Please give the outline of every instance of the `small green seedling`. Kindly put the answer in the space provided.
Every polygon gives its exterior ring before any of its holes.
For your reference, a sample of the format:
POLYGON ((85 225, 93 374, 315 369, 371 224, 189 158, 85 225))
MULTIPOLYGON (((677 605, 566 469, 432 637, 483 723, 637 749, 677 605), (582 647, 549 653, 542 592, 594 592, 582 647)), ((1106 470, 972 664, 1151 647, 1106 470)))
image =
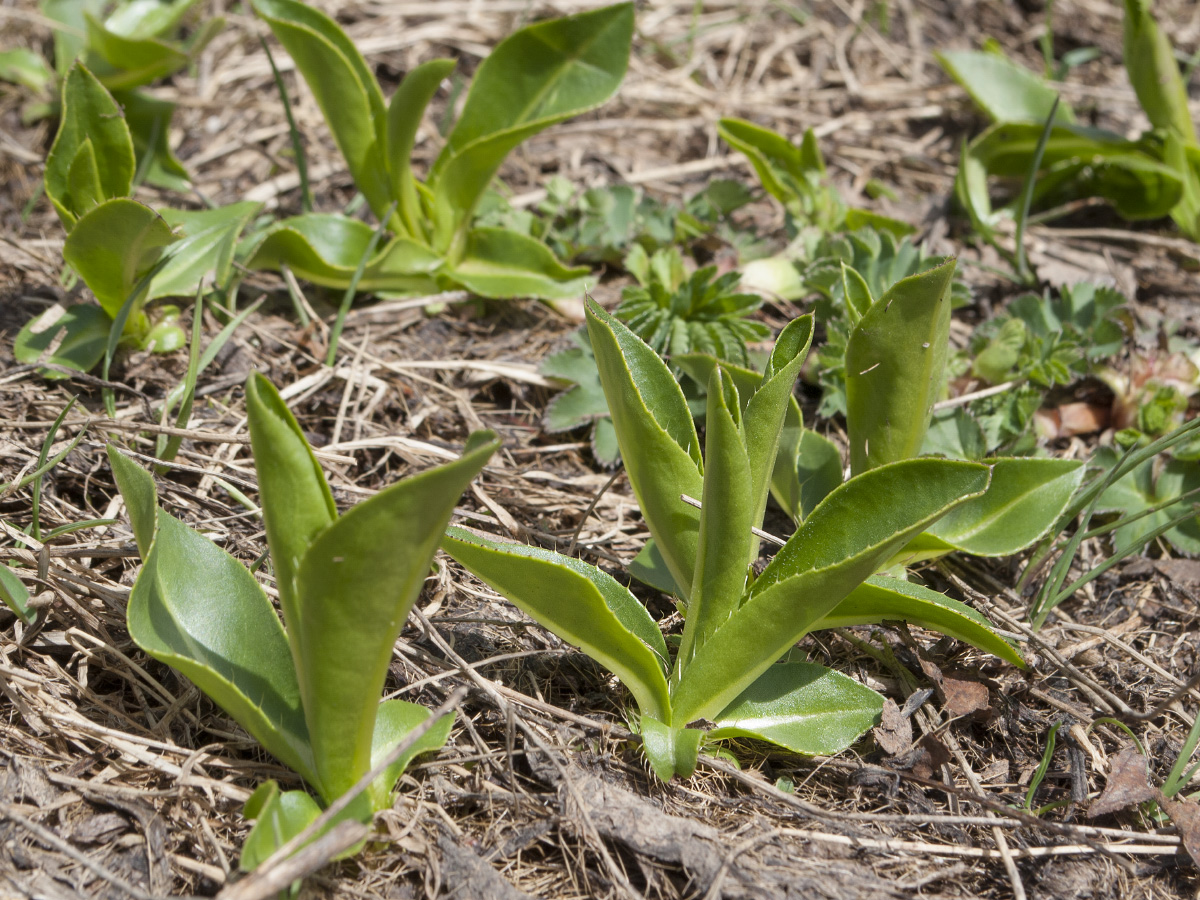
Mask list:
MULTIPOLYGON (((152 317, 145 312, 147 302, 156 298, 195 295, 199 289, 229 282, 237 237, 260 205, 251 201, 199 212, 164 210, 162 214, 131 198, 137 163, 134 142, 120 105, 95 75, 81 63, 74 64, 64 80, 60 126, 48 158, 44 176, 46 193, 68 233, 63 250, 64 260, 87 285, 100 305, 79 304, 65 310, 58 306, 27 324, 15 339, 14 354, 20 362, 46 362, 82 371, 91 370, 115 345, 111 333, 144 349, 170 353, 186 341, 176 306, 160 307, 152 317)), ((48 377, 65 377, 63 373, 47 370, 48 377)))
POLYGON ((902 618, 955 635, 1017 663, 1020 659, 975 611, 931 591, 894 579, 871 577, 900 549, 947 512, 986 491, 991 473, 985 465, 938 459, 907 460, 874 468, 830 492, 757 577, 753 567, 777 450, 792 401, 791 392, 812 339, 812 316, 795 319, 780 335, 763 374, 753 373, 740 385, 726 368, 715 364, 708 381, 705 456, 682 391, 664 361, 621 322, 589 302, 586 320, 625 466, 654 543, 653 554, 676 592, 687 622, 673 662, 665 639, 644 607, 612 577, 583 562, 544 549, 509 543, 459 527, 450 528, 442 546, 453 558, 552 631, 581 648, 624 681, 639 707, 637 722, 650 763, 661 779, 692 773, 702 741, 740 737, 760 738, 803 753, 834 753, 846 747, 876 721, 883 701, 875 692, 831 670, 789 656, 795 642, 814 628, 902 618))
MULTIPOLYGON (((207 538, 158 507, 153 477, 110 445, 108 454, 144 563, 130 595, 127 618, 130 635, 144 651, 188 677, 278 759, 297 772, 326 805, 343 795, 430 713, 422 707, 399 700, 379 701, 395 641, 428 573, 432 557, 459 495, 499 445, 490 432, 472 434, 462 458, 399 482, 339 516, 322 471, 291 412, 268 381, 256 373, 246 386, 249 428, 258 476, 262 511, 283 621, 250 571, 207 538)), ((241 863, 248 870, 315 819, 321 807, 307 792, 267 790, 249 807, 258 820, 241 863)), ((349 806, 346 814, 365 820, 390 804, 391 790, 412 755, 442 746, 451 728, 448 720, 438 724, 349 806)))
MULTIPOLYGON (((342 29, 328 16, 296 0, 255 0, 253 5, 291 55, 314 94, 355 181, 375 216, 383 220, 392 237, 368 258, 358 285, 360 290, 427 293, 453 286, 487 297, 535 296, 553 300, 579 296, 587 269, 565 267, 543 243, 513 230, 472 226, 478 203, 510 151, 540 130, 604 103, 619 87, 627 66, 634 24, 633 3, 623 3, 574 16, 528 25, 502 41, 478 68, 460 116, 423 183, 416 178, 410 159, 427 105, 454 68, 452 59, 431 60, 410 71, 387 104, 371 69, 342 29)), ((264 235, 249 262, 252 268, 288 268, 315 284, 345 289, 365 252, 374 230, 364 222, 339 215, 307 214, 282 221, 264 235)))

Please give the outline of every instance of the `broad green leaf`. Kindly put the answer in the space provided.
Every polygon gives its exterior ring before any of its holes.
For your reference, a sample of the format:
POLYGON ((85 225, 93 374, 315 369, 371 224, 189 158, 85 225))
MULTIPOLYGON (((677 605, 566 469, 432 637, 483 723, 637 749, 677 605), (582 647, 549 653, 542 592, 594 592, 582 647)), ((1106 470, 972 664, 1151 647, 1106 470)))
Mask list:
POLYGON ((90 13, 86 17, 90 62, 96 63, 91 54, 97 54, 108 66, 98 68, 97 74, 110 90, 127 89, 144 85, 184 68, 191 60, 183 48, 155 38, 129 38, 109 30, 90 13))
POLYGON ((0 52, 0 80, 22 85, 37 93, 43 93, 49 90, 54 80, 54 75, 41 55, 29 48, 17 48, 0 52))
POLYGON ((299 676, 317 769, 327 800, 345 791, 369 769, 377 708, 396 640, 428 574, 430 563, 461 493, 500 444, 493 438, 468 449, 461 458, 405 479, 351 508, 312 540, 299 559, 296 578, 299 659, 303 661, 299 676))
MULTIPOLYGON (((24 325, 14 340, 13 349, 14 358, 21 363, 45 362, 87 372, 96 366, 103 357, 113 321, 99 306, 88 304, 76 304, 64 310, 57 305, 24 325), (42 357, 50 346, 58 341, 61 334, 62 340, 52 354, 42 357)), ((39 374, 50 379, 69 379, 69 374, 46 369, 39 374)))
POLYGON ((691 728, 674 728, 648 715, 641 715, 640 722, 643 749, 656 775, 665 782, 669 782, 674 774, 687 778, 694 772, 698 759, 700 744, 705 732, 691 728))
POLYGON ((716 727, 705 734, 708 741, 735 738, 750 738, 768 741, 802 755, 838 754, 879 721, 884 699, 873 690, 846 676, 820 665, 804 662, 781 662, 772 665, 715 718, 716 727))
POLYGON ((669 703, 666 675, 667 647, 656 625, 636 598, 607 574, 577 559, 530 546, 493 540, 487 536, 455 526, 448 530, 441 547, 459 563, 558 636, 581 649, 614 674, 628 687, 643 713, 664 722, 668 717, 669 703))
POLYGON ((843 295, 852 324, 856 324, 868 311, 874 302, 868 285, 863 277, 856 270, 842 262, 841 268, 843 287, 843 295))
POLYGON ((535 239, 510 230, 498 228, 477 228, 469 231, 463 257, 445 272, 446 277, 479 296, 498 299, 529 296, 544 299, 568 299, 582 297, 590 281, 593 287, 597 279, 589 278, 590 268, 564 266, 546 245, 535 239))
MULTIPOLYGON (((63 258, 79 274, 109 316, 115 318, 139 281, 158 260, 164 248, 177 239, 170 227, 155 211, 133 200, 120 198, 106 201, 80 218, 67 236, 63 250, 63 258)), ((145 297, 137 299, 127 321, 135 323, 145 297)))
POLYGON ((176 104, 137 91, 114 91, 114 99, 122 107, 132 139, 139 170, 144 171, 146 183, 178 191, 188 191, 190 184, 188 173, 169 146, 170 126, 176 104))
POLYGON ((64 79, 59 129, 47 159, 45 174, 46 192, 69 233, 83 212, 70 192, 70 173, 77 155, 86 143, 90 142, 100 180, 101 199, 123 197, 131 191, 135 167, 135 157, 129 130, 118 106, 111 95, 82 64, 75 63, 64 79))
POLYGON ((268 379, 254 372, 245 383, 245 399, 249 429, 259 487, 261 508, 281 606, 297 669, 301 668, 303 660, 298 643, 303 612, 298 598, 297 575, 302 558, 315 539, 337 519, 337 509, 323 472, 292 413, 268 379))
POLYGON ((425 110, 440 84, 454 70, 455 62, 449 59, 434 59, 421 64, 407 73, 389 103, 387 114, 387 160, 391 177, 392 197, 398 201, 400 218, 407 229, 408 236, 427 243, 431 236, 427 233, 424 214, 410 160, 416 138, 425 110))
POLYGON ((782 458, 776 467, 772 488, 774 497, 787 514, 798 522, 806 518, 819 503, 843 482, 843 464, 840 451, 832 441, 815 432, 806 429, 801 432, 793 454, 788 458, 782 458))
MULTIPOLYGON (((375 231, 363 221, 335 214, 305 214, 280 221, 271 228, 254 249, 247 263, 250 269, 278 269, 285 265, 299 277, 318 285, 344 290, 349 284, 375 231)), ((358 291, 425 291, 431 293, 438 289, 432 275, 443 261, 424 246, 408 239, 394 238, 383 245, 368 263, 358 283, 358 291)))
MULTIPOLYGON (((1058 93, 1034 73, 1003 56, 990 52, 968 51, 936 51, 934 56, 951 77, 961 85, 984 112, 997 122, 1045 123, 1051 112, 1058 93)), ((1061 102, 1055 114, 1056 121, 1065 124, 1074 123, 1075 117, 1069 106, 1061 102)))
POLYGON ((848 231, 856 231, 863 228, 872 228, 882 233, 888 233, 898 240, 915 233, 918 229, 909 223, 868 210, 857 208, 851 208, 846 211, 844 224, 844 228, 848 231))
POLYGON ((304 791, 280 791, 277 782, 270 780, 260 785, 246 802, 242 817, 255 822, 243 845, 239 867, 244 872, 251 872, 290 840, 303 832, 320 814, 321 810, 315 799, 304 791))
POLYGON ((47 18, 67 27, 54 29, 54 69, 60 73, 66 72, 86 49, 87 43, 85 14, 89 13, 96 15, 102 14, 106 0, 40 0, 39 9, 47 18))
POLYGON ((165 252, 168 260, 151 281, 150 298, 194 295, 202 285, 212 287, 226 285, 230 276, 234 252, 241 231, 262 205, 249 201, 209 210, 189 211, 166 209, 162 211, 163 219, 183 236, 165 252))
POLYGON ((1143 110, 1154 127, 1173 132, 1189 144, 1197 145, 1197 136, 1188 107, 1188 90, 1182 76, 1170 40, 1162 31, 1150 10, 1153 0, 1125 0, 1124 33, 1124 62, 1126 71, 1143 110))
POLYGON ((878 299, 850 334, 846 351, 847 428, 849 433, 852 472, 856 475, 881 464, 912 458, 919 452, 936 401, 942 389, 947 354, 951 303, 950 290, 955 268, 954 259, 897 282, 878 299))
POLYGON ((696 510, 679 499, 681 493, 697 498, 704 492, 698 436, 682 390, 661 358, 629 329, 593 302, 587 304, 588 330, 624 463, 643 515, 678 586, 690 593, 697 549, 699 516, 696 510))
POLYGON ((144 39, 164 36, 178 26, 188 11, 195 6, 198 0, 166 0, 129 0, 118 5, 104 22, 104 27, 112 33, 131 39, 144 39))
POLYGON ((986 461, 992 466, 992 479, 985 495, 960 505, 940 519, 929 531, 955 549, 978 556, 1010 556, 1026 548, 1045 535, 1065 510, 1083 478, 1084 466, 1080 461, 1045 458, 1011 458, 986 461))
POLYGON ((22 582, 9 567, 0 562, 0 597, 12 612, 18 616, 24 623, 31 625, 37 616, 28 604, 30 597, 29 591, 22 582))
MULTIPOLYGON (((423 706, 396 699, 381 702, 378 706, 372 744, 371 769, 375 766, 414 729, 428 719, 432 712, 423 706)), ((390 807, 390 797, 392 789, 410 762, 419 755, 440 749, 447 742, 454 719, 453 713, 440 718, 423 737, 418 740, 387 768, 371 789, 371 809, 377 811, 390 807)))
POLYGON ((956 638, 1023 668, 1025 664, 1018 652, 1005 640, 994 632, 989 621, 971 607, 924 587, 899 579, 876 575, 857 587, 812 627, 812 631, 891 621, 905 621, 956 638))
POLYGON ((634 4, 623 3, 572 16, 536 23, 519 30, 500 43, 478 67, 461 114, 427 180, 433 192, 434 247, 457 256, 451 245, 461 240, 480 198, 508 153, 526 139, 549 126, 600 105, 615 93, 626 72, 634 25, 634 4))
POLYGON ((270 752, 320 790, 320 783, 313 761, 299 688, 286 635, 276 613, 255 579, 244 566, 205 537, 155 506, 153 482, 149 474, 110 446, 107 456, 128 508, 144 562, 130 596, 126 619, 130 636, 146 653, 181 672, 217 703, 270 752), (146 552, 147 533, 152 535, 146 552))
POLYGON ((297 0, 253 0, 253 6, 292 57, 317 101, 356 184, 377 217, 384 215, 393 199, 385 152, 387 136, 387 114, 383 98, 372 71, 356 47, 331 17, 297 0))
POLYGON ((105 199, 95 149, 90 139, 85 139, 72 161, 67 174, 67 190, 73 209, 77 215, 81 216, 97 206, 105 199))
POLYGON ((733 385, 731 375, 716 367, 709 381, 706 420, 705 472, 695 568, 684 631, 676 667, 683 672, 694 654, 736 610, 745 590, 750 564, 757 555, 758 540, 750 530, 761 522, 755 515, 754 480, 747 452, 737 390, 733 385))
POLYGON ((960 147, 959 166, 955 179, 954 188, 955 201, 968 216, 972 229, 986 239, 991 241, 994 230, 996 216, 993 211, 989 191, 987 167, 974 151, 975 145, 964 140, 960 147))
POLYGON ((955 461, 916 458, 877 467, 842 484, 818 505, 758 578, 741 607, 698 652, 672 696, 674 723, 714 717, 845 597, 911 539, 959 503, 983 493, 991 473, 985 465, 955 461))

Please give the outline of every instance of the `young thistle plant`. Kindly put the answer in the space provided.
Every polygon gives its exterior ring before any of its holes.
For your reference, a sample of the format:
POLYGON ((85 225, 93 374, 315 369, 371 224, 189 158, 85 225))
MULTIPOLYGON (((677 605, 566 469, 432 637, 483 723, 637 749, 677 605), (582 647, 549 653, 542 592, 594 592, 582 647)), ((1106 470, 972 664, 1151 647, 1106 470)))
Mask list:
POLYGON ((895 579, 873 577, 894 555, 942 515, 987 490, 991 471, 984 464, 940 459, 910 459, 869 468, 833 490, 808 516, 757 578, 752 567, 759 554, 759 539, 751 529, 761 525, 785 420, 795 414, 792 389, 812 339, 813 317, 804 315, 784 328, 761 376, 714 362, 708 382, 705 453, 680 387, 657 354, 616 318, 589 302, 587 326, 630 482, 686 617, 683 635, 673 659, 656 622, 624 586, 591 565, 544 549, 501 541, 466 528, 450 527, 442 546, 454 559, 564 640, 575 644, 619 677, 637 702, 644 750, 655 772, 663 779, 692 773, 703 742, 750 736, 808 754, 840 752, 876 721, 883 699, 870 689, 829 669, 794 658, 790 651, 799 639, 815 628, 904 618, 971 642, 1020 665, 1020 659, 975 611, 926 589, 895 579), (702 500, 699 510, 681 499, 681 495, 702 500))

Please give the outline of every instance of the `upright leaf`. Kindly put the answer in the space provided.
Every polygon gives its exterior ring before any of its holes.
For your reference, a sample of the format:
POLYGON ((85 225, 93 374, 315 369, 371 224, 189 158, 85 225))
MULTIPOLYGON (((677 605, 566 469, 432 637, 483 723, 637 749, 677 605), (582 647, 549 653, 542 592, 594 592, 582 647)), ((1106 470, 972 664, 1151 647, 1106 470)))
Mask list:
POLYGON ((398 200, 400 217, 408 232, 408 236, 427 243, 431 236, 426 233, 425 218, 410 159, 425 110, 440 84, 454 69, 455 61, 447 59, 434 59, 421 64, 408 72, 389 102, 387 114, 387 156, 391 179, 393 199, 398 200))
POLYGON ((296 599, 299 612, 298 643, 303 666, 299 674, 316 764, 327 800, 343 792, 370 768, 376 711, 395 641, 427 576, 430 562, 462 492, 500 444, 493 438, 469 448, 462 458, 406 479, 355 506, 315 537, 301 554, 296 575, 296 599))
POLYGON ((856 475, 883 463, 912 458, 919 452, 932 414, 933 405, 942 389, 947 355, 951 301, 950 292, 956 263, 952 260, 896 283, 879 298, 852 331, 846 349, 847 426, 850 438, 851 471, 856 475))
POLYGON ((168 260, 150 282, 150 299, 168 296, 190 296, 203 286, 224 286, 229 280, 238 236, 262 204, 254 202, 241 202, 210 210, 192 211, 164 209, 161 216, 173 228, 178 230, 182 237, 167 250, 168 260))
POLYGON ((314 540, 337 519, 336 505, 321 468, 292 413, 269 380, 257 372, 248 378, 245 389, 248 422, 258 481, 263 518, 282 609, 298 670, 303 660, 298 643, 302 614, 298 598, 297 575, 301 561, 314 540))
POLYGON ((757 554, 758 540, 750 530, 760 523, 755 515, 754 480, 745 444, 737 392, 730 375, 716 367, 709 381, 706 420, 706 463, 695 569, 685 626, 676 667, 676 673, 686 673, 686 667, 695 652, 736 610, 744 592, 750 564, 757 554))
POLYGON ((1176 133, 1186 144, 1197 145, 1198 139, 1188 107, 1188 92, 1179 69, 1170 40, 1162 31, 1150 10, 1153 0, 1125 0, 1124 35, 1124 61, 1127 74, 1143 109, 1153 126, 1176 133))
MULTIPOLYGON (((71 67, 64 81, 59 129, 47 160, 45 172, 46 192, 68 232, 93 202, 126 196, 131 191, 135 167, 135 158, 131 137, 119 106, 91 72, 79 62, 71 67), (91 156, 98 183, 98 196, 75 198, 71 190, 71 172, 81 152, 91 156)), ((77 186, 81 177, 77 173, 77 186)))
MULTIPOLYGON (((996 53, 973 51, 944 51, 933 54, 947 72, 995 122, 1044 123, 1050 115, 1058 93, 1039 77, 1024 67, 996 53)), ((1055 114, 1056 122, 1068 124, 1075 122, 1073 111, 1065 104, 1060 104, 1055 114)))
POLYGON ((371 70, 354 44, 331 17, 297 0, 254 0, 253 5, 292 57, 317 101, 356 184, 377 217, 383 216, 393 199, 385 152, 387 137, 387 114, 382 94, 371 70))
POLYGON ((509 36, 496 47, 477 69, 461 115, 431 171, 429 183, 434 192, 434 247, 444 253, 463 238, 477 203, 508 153, 527 138, 549 126, 604 103, 617 89, 626 72, 634 25, 634 4, 623 3, 580 14, 530 25, 509 36))
POLYGON ((588 329, 600 376, 627 471, 640 508, 677 585, 690 593, 697 549, 699 518, 697 511, 678 499, 682 492, 696 498, 704 492, 698 436, 681 389, 662 359, 631 331, 592 301, 587 304, 588 329))

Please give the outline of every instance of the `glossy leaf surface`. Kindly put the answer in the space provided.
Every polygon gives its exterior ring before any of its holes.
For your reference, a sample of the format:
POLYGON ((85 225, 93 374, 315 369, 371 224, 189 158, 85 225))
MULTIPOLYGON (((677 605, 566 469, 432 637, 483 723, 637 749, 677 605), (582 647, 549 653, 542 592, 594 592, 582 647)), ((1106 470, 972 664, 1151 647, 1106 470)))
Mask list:
MULTIPOLYGON (((247 264, 251 269, 278 269, 285 264, 299 277, 321 286, 344 289, 348 286, 373 237, 374 229, 362 221, 339 215, 314 213, 284 219, 272 228, 255 248, 247 264)), ((359 290, 435 292, 437 288, 432 276, 442 264, 442 259, 422 245, 407 239, 395 238, 382 246, 369 260, 358 283, 359 290)))
POLYGON ((919 452, 932 414, 932 408, 942 389, 947 354, 951 303, 950 292, 955 266, 952 260, 897 282, 877 299, 850 334, 845 355, 848 430, 852 473, 859 474, 880 464, 913 458, 919 452))
MULTIPOLYGON (((964 88, 975 102, 996 122, 1044 123, 1051 113, 1058 93, 1044 81, 1024 67, 996 53, 975 51, 941 51, 934 54, 947 73, 964 88)), ((1070 124, 1076 120, 1068 105, 1060 103, 1055 116, 1057 123, 1070 124)))
POLYGON ((551 300, 579 298, 596 279, 587 277, 591 270, 587 267, 569 267, 562 264, 545 244, 514 231, 497 228, 477 228, 468 233, 466 246, 461 259, 446 271, 446 278, 479 296, 499 299, 525 296, 551 300))
POLYGON ((443 549, 462 565, 547 628, 581 649, 619 677, 633 694, 643 712, 663 721, 670 717, 666 675, 667 648, 658 627, 637 599, 607 574, 579 560, 536 547, 493 540, 487 536, 452 525, 442 542, 443 549))
POLYGON ((343 792, 369 769, 377 708, 396 640, 428 573, 430 563, 459 496, 500 444, 493 437, 468 449, 460 459, 409 477, 354 506, 313 538, 301 555, 296 572, 296 600, 299 618, 297 646, 302 664, 299 677, 316 765, 327 798, 343 792))
POLYGON ((30 597, 29 591, 24 584, 8 566, 0 563, 0 598, 11 611, 27 624, 32 624, 35 619, 35 614, 28 604, 30 597))
POLYGON ((254 6, 292 57, 313 93, 354 180, 377 217, 381 217, 393 201, 386 154, 387 115, 383 97, 372 71, 358 50, 340 27, 326 14, 297 0, 254 0, 254 6))
POLYGON ((153 481, 149 473, 110 447, 108 457, 126 504, 144 562, 128 601, 127 623, 131 637, 151 656, 179 670, 215 701, 270 752, 319 789, 321 785, 313 763, 298 683, 284 630, 269 600, 247 568, 209 540, 157 507, 153 481))
POLYGON ((168 260, 150 282, 150 299, 168 296, 193 296, 201 286, 223 286, 229 281, 235 247, 242 230, 262 205, 255 202, 241 202, 210 210, 190 211, 164 209, 160 215, 182 237, 166 251, 168 260))
POLYGON ((686 592, 690 592, 698 544, 699 512, 679 499, 681 492, 698 499, 703 493, 699 441, 683 392, 662 359, 628 328, 591 301, 587 306, 588 330, 620 447, 630 451, 621 453, 638 503, 675 581, 686 592))
MULTIPOLYGON (((91 304, 76 304, 65 309, 56 306, 25 324, 14 340, 13 351, 14 358, 21 363, 43 362, 64 366, 84 372, 90 371, 103 358, 113 321, 101 307, 91 304), (43 358, 43 354, 56 342, 58 347, 51 354, 43 358)), ((50 379, 68 379, 70 374, 47 369, 39 374, 50 379)))
POLYGON ((805 755, 821 755, 841 752, 877 722, 883 706, 883 698, 873 690, 846 676, 820 665, 804 662, 781 662, 770 666, 754 682, 715 717, 716 727, 707 733, 707 739, 752 738, 767 741, 805 755))
POLYGON ((888 621, 904 621, 956 638, 1023 668, 1023 660, 1013 647, 995 632, 985 617, 967 605, 927 588, 900 579, 876 575, 868 579, 849 594, 831 611, 815 624, 812 630, 882 623, 888 621))
POLYGON ((1026 548, 1045 535, 1065 510, 1083 478, 1084 466, 1080 461, 1029 457, 986 461, 992 466, 992 479, 986 494, 954 509, 932 526, 928 532, 956 549, 978 556, 1009 556, 1026 548))
POLYGON ((254 823, 243 845, 239 866, 244 873, 252 871, 290 840, 304 831, 320 814, 320 807, 311 795, 303 791, 280 791, 277 782, 271 780, 259 785, 244 807, 243 816, 254 823))

